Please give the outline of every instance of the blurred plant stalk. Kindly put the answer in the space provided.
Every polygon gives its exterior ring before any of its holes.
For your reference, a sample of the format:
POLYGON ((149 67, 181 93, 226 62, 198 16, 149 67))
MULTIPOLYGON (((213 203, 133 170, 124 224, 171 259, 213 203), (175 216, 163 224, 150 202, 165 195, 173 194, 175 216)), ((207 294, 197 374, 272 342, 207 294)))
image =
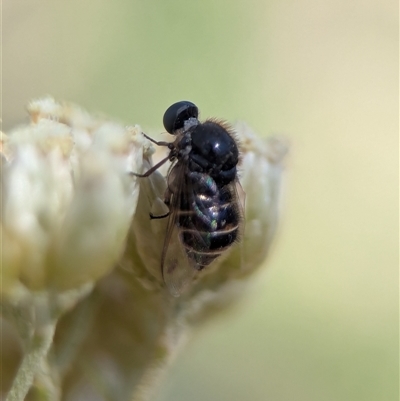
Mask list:
POLYGON ((145 171, 153 165, 154 147, 143 136, 139 126, 126 127, 102 117, 92 115, 73 105, 47 97, 30 102, 28 108, 31 122, 1 136, 1 179, 2 193, 1 216, 1 294, 3 349, 2 362, 3 378, 1 394, 7 401, 34 400, 149 400, 170 363, 193 326, 214 312, 233 303, 245 289, 248 280, 265 259, 277 225, 283 159, 287 149, 285 142, 277 138, 260 139, 244 124, 236 124, 242 155, 239 178, 246 195, 246 227, 241 243, 203 272, 186 293, 176 299, 170 295, 161 277, 160 263, 166 222, 162 220, 149 220, 149 214, 165 207, 162 200, 166 185, 165 176, 159 170, 146 179, 136 178, 128 173, 145 171))

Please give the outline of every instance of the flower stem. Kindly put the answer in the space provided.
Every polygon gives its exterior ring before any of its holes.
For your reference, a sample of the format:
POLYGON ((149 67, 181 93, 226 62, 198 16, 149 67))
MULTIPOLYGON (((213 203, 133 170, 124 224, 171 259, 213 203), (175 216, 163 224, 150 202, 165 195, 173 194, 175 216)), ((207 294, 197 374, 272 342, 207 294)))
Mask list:
POLYGON ((32 385, 33 384, 36 368, 41 365, 42 361, 46 356, 52 343, 56 325, 55 320, 36 330, 32 337, 16 376, 11 389, 5 401, 23 401, 32 385))

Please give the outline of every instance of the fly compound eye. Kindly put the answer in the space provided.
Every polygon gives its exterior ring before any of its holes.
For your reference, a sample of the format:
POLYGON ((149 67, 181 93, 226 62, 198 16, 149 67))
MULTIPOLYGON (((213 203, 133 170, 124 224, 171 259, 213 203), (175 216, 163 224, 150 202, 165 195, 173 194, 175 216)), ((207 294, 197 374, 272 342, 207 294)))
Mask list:
POLYGON ((187 101, 180 101, 170 106, 166 111, 163 118, 163 124, 165 128, 168 133, 173 134, 179 129, 183 128, 185 122, 191 118, 198 118, 198 109, 196 105, 191 102, 187 101))

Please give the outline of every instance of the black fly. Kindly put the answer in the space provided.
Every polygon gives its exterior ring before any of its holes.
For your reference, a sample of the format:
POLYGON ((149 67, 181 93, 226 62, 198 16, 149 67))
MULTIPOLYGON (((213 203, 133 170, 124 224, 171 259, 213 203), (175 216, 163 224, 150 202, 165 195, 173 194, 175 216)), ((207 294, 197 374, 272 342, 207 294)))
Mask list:
POLYGON ((143 174, 133 174, 139 177, 147 177, 168 160, 173 163, 169 171, 164 201, 170 212, 160 216, 151 216, 151 218, 168 218, 167 228, 162 255, 161 266, 162 275, 171 293, 178 297, 186 285, 190 283, 198 271, 202 270, 228 249, 239 239, 240 228, 243 220, 243 211, 238 198, 237 187, 241 189, 237 177, 237 166, 239 159, 239 150, 232 131, 225 123, 212 119, 202 122, 198 121, 198 107, 189 101, 180 101, 170 106, 164 114, 163 123, 166 131, 177 138, 172 142, 158 142, 146 136, 151 141, 160 146, 169 147, 169 155, 143 174))

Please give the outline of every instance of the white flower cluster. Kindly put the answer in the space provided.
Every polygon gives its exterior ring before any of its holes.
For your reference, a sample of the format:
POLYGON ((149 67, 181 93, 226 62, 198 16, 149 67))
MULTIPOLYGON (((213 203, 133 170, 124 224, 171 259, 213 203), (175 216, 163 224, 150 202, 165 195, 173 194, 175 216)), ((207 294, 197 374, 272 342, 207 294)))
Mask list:
MULTIPOLYGON (((266 257, 277 226, 280 187, 286 144, 277 138, 260 139, 243 123, 234 127, 241 150, 240 181, 244 192, 239 195, 245 206, 245 228, 239 243, 200 274, 185 294, 174 299, 167 290, 161 276, 160 265, 167 219, 149 220, 149 212, 159 215, 166 212, 163 197, 166 186, 165 176, 158 171, 147 178, 138 178, 129 173, 145 171, 152 166, 153 146, 142 134, 138 126, 126 127, 101 117, 90 115, 76 106, 47 97, 32 102, 27 106, 31 122, 1 136, 1 290, 4 345, 5 355, 2 362, 6 368, 0 390, 0 398, 10 401, 23 400, 30 389, 30 399, 62 399, 83 399, 102 400, 112 393, 115 400, 148 399, 155 385, 182 341, 186 327, 235 298, 266 257), (6 343, 12 343, 16 332, 22 345, 18 352, 6 343), (92 384, 95 375, 102 384, 100 389, 92 384), (37 397, 31 391, 39 388, 37 397)), ((168 166, 159 169, 165 173, 168 166)))
POLYGON ((2 291, 11 295, 19 286, 34 290, 46 288, 69 289, 97 279, 109 271, 117 261, 123 249, 125 239, 136 208, 139 191, 136 179, 129 175, 129 171, 141 171, 144 157, 150 157, 151 150, 142 135, 139 127, 125 127, 119 124, 91 116, 74 105, 55 102, 51 97, 30 102, 28 107, 31 123, 2 136, 2 150, 3 158, 1 174, 2 195, 1 216, 2 244, 2 291))

